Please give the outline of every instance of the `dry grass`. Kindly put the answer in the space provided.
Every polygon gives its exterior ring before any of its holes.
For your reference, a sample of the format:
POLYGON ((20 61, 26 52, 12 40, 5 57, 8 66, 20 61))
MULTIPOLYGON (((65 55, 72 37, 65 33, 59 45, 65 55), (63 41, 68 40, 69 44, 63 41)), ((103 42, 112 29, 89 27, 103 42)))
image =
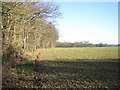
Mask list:
POLYGON ((118 54, 118 47, 88 47, 82 48, 84 47, 80 48, 58 48, 44 49, 40 49, 34 52, 31 52, 32 56, 28 61, 27 63, 14 68, 6 68, 10 66, 6 64, 8 66, 5 68, 3 68, 3 84, 2 84, 4 88, 41 88, 39 87, 46 88, 117 88, 119 87, 118 78, 118 59, 119 61, 118 54), (38 55, 39 57, 39 61, 37 61, 37 65, 35 65, 35 60, 38 55))
POLYGON ((112 87, 113 88, 117 88, 119 83, 118 82, 118 47, 86 47, 84 48, 61 48, 43 49, 41 51, 41 49, 35 52, 34 55, 36 55, 41 52, 41 53, 39 56, 39 58, 42 64, 42 70, 38 73, 41 73, 43 77, 43 88, 52 88, 56 87, 63 88, 86 88, 108 88, 112 87))

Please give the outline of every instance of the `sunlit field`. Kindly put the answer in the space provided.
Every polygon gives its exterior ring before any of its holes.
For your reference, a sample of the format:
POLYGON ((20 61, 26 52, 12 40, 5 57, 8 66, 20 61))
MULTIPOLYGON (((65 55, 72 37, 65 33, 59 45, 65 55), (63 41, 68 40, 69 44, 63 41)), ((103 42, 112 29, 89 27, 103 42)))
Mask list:
POLYGON ((117 59, 118 57, 118 47, 82 47, 80 48, 58 48, 44 49, 40 49, 36 51, 37 52, 33 54, 36 54, 33 56, 37 55, 36 53, 40 53, 39 57, 40 57, 41 60, 59 60, 57 59, 62 60, 66 59, 64 60, 73 59, 117 59))
POLYGON ((39 52, 39 60, 41 64, 41 67, 39 71, 38 71, 42 76, 42 82, 43 88, 54 88, 52 87, 61 88, 91 88, 89 87, 96 88, 117 88, 118 86, 118 59, 119 61, 118 54, 118 47, 81 47, 79 48, 58 48, 44 49, 40 49, 33 53, 34 59, 39 52))

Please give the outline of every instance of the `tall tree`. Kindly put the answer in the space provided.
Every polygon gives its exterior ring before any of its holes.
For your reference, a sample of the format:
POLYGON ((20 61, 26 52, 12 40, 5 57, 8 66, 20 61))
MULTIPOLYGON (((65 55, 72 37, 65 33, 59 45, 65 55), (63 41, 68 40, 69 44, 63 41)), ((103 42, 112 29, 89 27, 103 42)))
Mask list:
MULTIPOLYGON (((45 2, 38 2, 34 3, 30 2, 3 2, 2 5, 2 9, 0 12, 2 15, 2 30, 3 36, 2 34, 3 40, 3 53, 7 52, 9 47, 11 46, 15 48, 14 49, 18 51, 22 51, 24 52, 30 50, 34 50, 38 48, 45 48, 54 47, 55 45, 55 43, 58 38, 58 34, 56 29, 54 25, 55 18, 56 18, 60 15, 59 11, 58 6, 54 5, 56 4, 45 2)), ((11 54, 10 52, 9 54, 11 54)))

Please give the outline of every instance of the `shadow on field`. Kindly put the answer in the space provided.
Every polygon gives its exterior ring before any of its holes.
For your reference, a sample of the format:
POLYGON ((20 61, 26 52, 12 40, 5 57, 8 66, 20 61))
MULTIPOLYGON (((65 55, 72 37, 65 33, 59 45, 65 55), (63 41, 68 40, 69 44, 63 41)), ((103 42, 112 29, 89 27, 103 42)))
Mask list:
POLYGON ((76 80, 85 82, 86 81, 90 82, 88 83, 93 83, 98 82, 102 84, 100 85, 103 85, 113 87, 118 87, 118 59, 111 59, 107 60, 105 59, 93 60, 93 58, 90 62, 90 59, 80 59, 78 60, 64 61, 60 60, 62 61, 56 61, 58 60, 54 61, 50 60, 40 61, 41 64, 42 62, 42 66, 41 70, 37 71, 40 73, 50 75, 54 75, 54 78, 58 78, 62 80, 63 80, 67 79, 71 81, 76 80))

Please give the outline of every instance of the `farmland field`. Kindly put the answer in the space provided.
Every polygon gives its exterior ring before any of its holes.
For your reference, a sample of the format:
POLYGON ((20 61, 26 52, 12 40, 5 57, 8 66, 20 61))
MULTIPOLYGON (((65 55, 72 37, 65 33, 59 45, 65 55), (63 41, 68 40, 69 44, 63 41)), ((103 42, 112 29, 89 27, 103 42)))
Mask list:
POLYGON ((40 49, 34 52, 33 53, 34 59, 39 52, 39 59, 41 64, 41 68, 40 68, 39 72, 42 76, 42 82, 43 88, 84 88, 91 88, 89 87, 96 88, 117 88, 119 83, 118 82, 118 59, 119 61, 118 54, 118 47, 82 47, 78 48, 58 48, 44 49, 40 49))

